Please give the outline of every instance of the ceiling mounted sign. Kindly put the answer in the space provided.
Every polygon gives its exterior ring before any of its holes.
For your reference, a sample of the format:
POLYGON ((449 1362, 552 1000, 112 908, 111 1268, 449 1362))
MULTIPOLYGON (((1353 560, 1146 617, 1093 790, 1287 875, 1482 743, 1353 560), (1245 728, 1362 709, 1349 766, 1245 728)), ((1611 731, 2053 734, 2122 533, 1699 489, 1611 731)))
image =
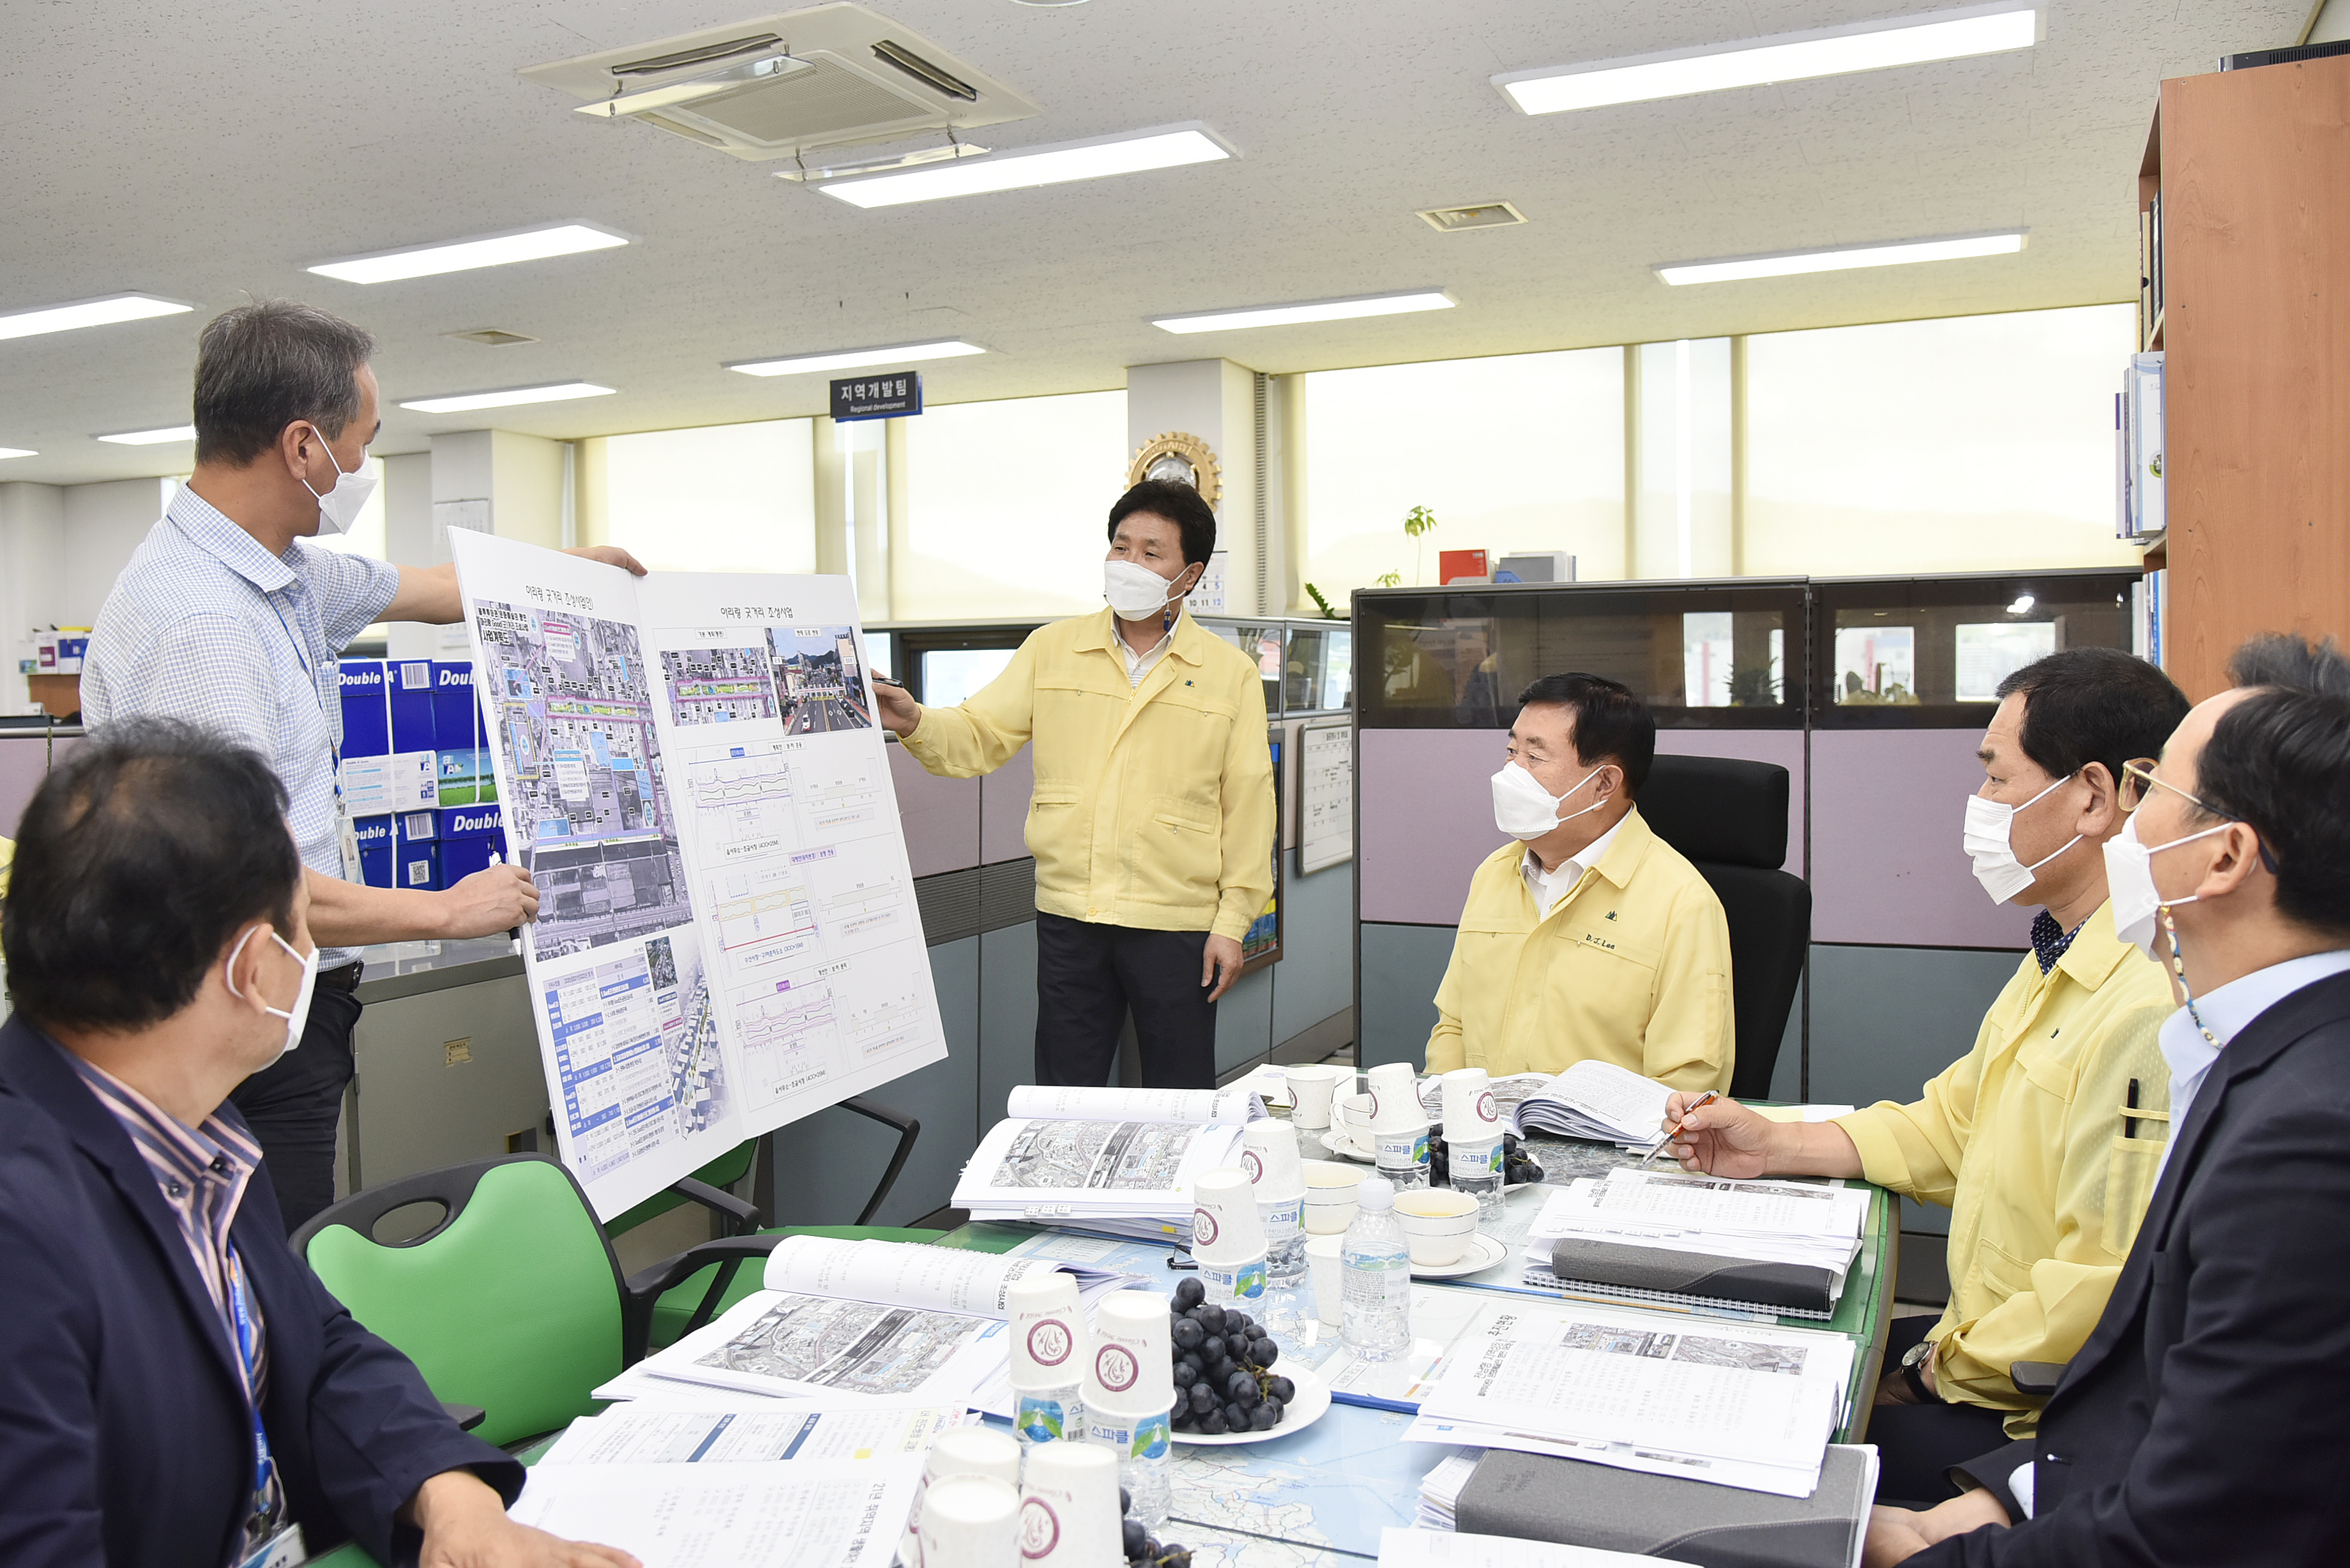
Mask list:
POLYGON ((1130 487, 1146 480, 1174 480, 1192 485, 1211 508, 1217 504, 1221 492, 1220 464, 1215 453, 1204 440, 1190 433, 1170 431, 1156 435, 1139 448, 1129 467, 1127 484, 1130 487))

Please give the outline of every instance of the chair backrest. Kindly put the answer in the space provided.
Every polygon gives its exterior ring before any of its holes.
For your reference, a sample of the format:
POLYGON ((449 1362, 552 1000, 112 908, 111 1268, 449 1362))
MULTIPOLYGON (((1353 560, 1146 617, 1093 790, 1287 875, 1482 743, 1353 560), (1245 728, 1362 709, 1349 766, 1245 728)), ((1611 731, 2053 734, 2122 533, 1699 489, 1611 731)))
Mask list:
POLYGON ((1806 882, 1784 870, 1790 787, 1789 771, 1779 765, 1734 759, 1659 754, 1639 796, 1639 809, 1654 832, 1691 861, 1714 889, 1723 907, 1731 948, 1735 1049, 1731 1095, 1740 1099, 1767 1098, 1793 1002, 1808 956, 1812 893, 1806 882))
POLYGON ((476 1435, 499 1445, 554 1429, 596 1407, 588 1392, 622 1370, 622 1285, 617 1262, 583 1192, 567 1168, 542 1154, 522 1154, 432 1170, 354 1195, 319 1213, 295 1234, 294 1246, 358 1322, 411 1358, 440 1401, 481 1407, 487 1416, 476 1435), (373 1239, 378 1222, 395 1210, 423 1202, 445 1210, 438 1222, 411 1239, 385 1244, 373 1239))

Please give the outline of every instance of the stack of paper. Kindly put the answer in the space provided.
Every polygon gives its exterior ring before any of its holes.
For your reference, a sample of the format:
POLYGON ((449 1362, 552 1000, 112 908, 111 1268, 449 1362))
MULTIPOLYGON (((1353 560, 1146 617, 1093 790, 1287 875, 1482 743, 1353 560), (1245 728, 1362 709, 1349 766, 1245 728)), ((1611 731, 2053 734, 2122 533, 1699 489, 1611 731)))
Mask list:
POLYGON ((1808 1497, 1817 1485, 1826 1443, 1844 1407, 1852 1358, 1850 1342, 1840 1334, 1744 1324, 1695 1326, 1688 1319, 1605 1306, 1533 1307, 1516 1301, 1491 1304, 1453 1347, 1406 1439, 1545 1454, 1794 1497, 1808 1497))
POLYGON ((965 1168, 951 1201, 973 1219, 1024 1221, 1155 1240, 1188 1240, 1194 1179, 1201 1173, 1236 1162, 1244 1122, 1262 1112, 1262 1103, 1244 1092, 1023 1087, 1013 1090, 1007 1106, 1010 1116, 991 1130, 965 1168))
POLYGON ((886 1568, 910 1511, 930 1443, 940 1432, 971 1418, 961 1407, 857 1408, 832 1405, 785 1407, 771 1413, 712 1408, 693 1411, 628 1406, 577 1421, 531 1472, 511 1517, 559 1536, 632 1552, 647 1568, 689 1568, 715 1562, 760 1568, 818 1562, 847 1568, 886 1568))
POLYGON ((1008 1417, 1012 1412, 1006 1324, 1009 1284, 1022 1277, 1056 1271, 1075 1275, 1085 1308, 1135 1277, 1036 1257, 1011 1258, 910 1243, 790 1236, 766 1260, 762 1291, 747 1297, 723 1316, 595 1391, 598 1398, 676 1400, 680 1385, 786 1398, 847 1393, 974 1407, 1008 1417))
POLYGON ((1530 1229, 1524 1252, 1524 1283, 1551 1289, 1579 1284, 1725 1301, 1821 1315, 1831 1313, 1857 1250, 1870 1199, 1865 1189, 1783 1180, 1732 1180, 1671 1171, 1622 1168, 1600 1179, 1582 1178, 1551 1193, 1530 1229))
MULTIPOLYGON (((1518 1112, 1528 1098, 1550 1087, 1556 1080, 1551 1074, 1529 1073, 1490 1079, 1489 1091, 1494 1099, 1496 1111, 1512 1132, 1523 1136, 1523 1129, 1518 1122, 1518 1112)), ((1441 1074, 1423 1078, 1419 1085, 1421 1100, 1432 1126, 1440 1129, 1443 1119, 1441 1074)))
POLYGON ((1455 1529, 1457 1501, 1486 1450, 1465 1448, 1440 1461, 1423 1476, 1419 1489, 1416 1521, 1418 1529, 1448 1532, 1455 1529))
POLYGON ((1646 1150, 1663 1138, 1670 1086, 1606 1062, 1579 1061, 1522 1101, 1508 1120, 1512 1129, 1522 1136, 1530 1128, 1569 1137, 1617 1142, 1646 1150))

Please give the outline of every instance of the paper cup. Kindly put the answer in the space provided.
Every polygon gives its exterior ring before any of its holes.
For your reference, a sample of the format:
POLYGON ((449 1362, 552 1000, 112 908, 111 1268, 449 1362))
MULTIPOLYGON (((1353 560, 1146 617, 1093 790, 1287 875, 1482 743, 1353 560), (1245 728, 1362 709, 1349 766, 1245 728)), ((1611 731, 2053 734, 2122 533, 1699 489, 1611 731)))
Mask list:
POLYGON ((1460 1261, 1478 1229, 1479 1203, 1472 1195, 1442 1189, 1423 1189, 1399 1193, 1394 1201, 1395 1213, 1405 1232, 1412 1262, 1421 1267, 1444 1267, 1460 1261))
MULTIPOLYGON (((1129 1417, 1169 1411, 1172 1402, 1170 1312, 1165 1297, 1149 1292, 1126 1290, 1105 1295, 1097 1307, 1083 1388, 1089 1417, 1097 1411, 1129 1417)), ((1251 1220, 1254 1219, 1253 1203, 1244 1199, 1251 1220)))
POLYGON ((1343 1235, 1327 1234, 1315 1236, 1307 1241, 1305 1250, 1311 1276, 1317 1316, 1321 1324, 1336 1328, 1343 1324, 1343 1235))
POLYGON ((923 1496, 920 1532, 924 1568, 1009 1568, 1019 1562, 1021 1496, 1016 1487, 993 1477, 963 1475, 935 1481, 923 1496))
POLYGON ((1193 1182, 1192 1255, 1199 1263, 1232 1263, 1263 1256, 1267 1245, 1256 1208, 1257 1199, 1247 1172, 1236 1165, 1201 1172, 1193 1182))
POLYGON ((1009 1376, 1015 1391, 1060 1387, 1080 1381, 1085 1359, 1085 1326, 1075 1277, 1058 1270, 1016 1281, 1008 1287, 1008 1316, 1012 1330, 1009 1376))
POLYGON ((905 1568, 926 1568, 920 1532, 929 1490, 933 1483, 961 1476, 989 1477, 1016 1486, 1021 1468, 1020 1443, 1003 1433, 974 1425, 948 1429, 932 1441, 898 1553, 905 1568))
POLYGON ((1317 1236, 1342 1234, 1357 1212, 1357 1189, 1364 1174, 1359 1168, 1341 1162, 1318 1160, 1300 1162, 1305 1183, 1304 1222, 1307 1233, 1317 1236))
POLYGON ((1343 1083, 1351 1084, 1352 1069, 1326 1064, 1293 1066, 1285 1069, 1284 1076, 1292 1098, 1290 1124, 1302 1131, 1319 1131, 1330 1127, 1333 1099, 1343 1083))
POLYGON ((1442 1131, 1447 1143, 1479 1143, 1498 1136, 1504 1130, 1490 1087, 1490 1075, 1484 1068, 1462 1068, 1442 1075, 1442 1131))
POLYGON ((1038 1449, 1028 1461, 1020 1510, 1019 1542, 1021 1560, 1035 1568, 1104 1568, 1123 1560, 1117 1456, 1107 1448, 1087 1444, 1055 1443, 1038 1449))
POLYGON ((1304 1182, 1295 1128, 1285 1123, 1267 1117, 1245 1127, 1240 1167, 1252 1182, 1254 1199, 1260 1203, 1295 1200, 1304 1196, 1304 1182))
POLYGON ((1368 1119, 1372 1131, 1383 1131, 1427 1121, 1426 1112, 1417 1095, 1413 1072, 1409 1064, 1390 1063, 1371 1068, 1367 1075, 1369 1094, 1373 1102, 1368 1119))

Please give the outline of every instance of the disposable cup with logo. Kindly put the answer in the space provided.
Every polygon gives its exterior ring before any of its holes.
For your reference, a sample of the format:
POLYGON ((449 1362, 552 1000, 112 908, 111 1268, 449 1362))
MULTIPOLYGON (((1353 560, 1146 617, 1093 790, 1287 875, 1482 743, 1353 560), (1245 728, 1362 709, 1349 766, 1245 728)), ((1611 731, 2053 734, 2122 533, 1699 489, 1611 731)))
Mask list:
POLYGON ((951 1428, 933 1438, 910 1512, 908 1529, 899 1544, 899 1554, 905 1568, 927 1568, 922 1548, 921 1529, 928 1490, 933 1484, 959 1476, 990 1477, 1016 1486, 1021 1471, 1021 1445, 999 1431, 974 1425, 951 1428))
POLYGON ((1448 1152, 1449 1182, 1455 1190, 1477 1198, 1485 1220, 1499 1220, 1503 1206, 1504 1172, 1503 1138, 1506 1128, 1500 1116, 1486 1069, 1471 1067, 1447 1072, 1441 1078, 1444 1136, 1448 1152))
POLYGON ((1343 1085, 1351 1086, 1354 1075, 1350 1068, 1325 1064, 1294 1065, 1284 1070, 1284 1077, 1291 1096, 1291 1125, 1302 1131, 1319 1131, 1330 1127, 1334 1097, 1343 1085))
POLYGON ((1266 1287, 1266 1236, 1249 1175, 1237 1165, 1201 1172, 1193 1183, 1192 1253, 1208 1302, 1251 1309, 1263 1299, 1266 1287))
POLYGON ((1015 1568, 1020 1560, 1020 1493, 1017 1487, 992 1476, 961 1475, 935 1481, 924 1494, 920 1519, 923 1568, 1015 1568))
POLYGON ((1260 1204, 1303 1199, 1305 1185, 1295 1129, 1288 1124, 1267 1117, 1249 1124, 1244 1130, 1240 1166, 1253 1189, 1255 1199, 1260 1204))
POLYGON ((1011 1337, 1009 1379, 1015 1395, 1014 1428, 1024 1443, 1032 1444, 1082 1437, 1085 1409, 1080 1386, 1084 1375, 1087 1334, 1075 1277, 1058 1270, 1014 1281, 1006 1291, 1011 1337))
POLYGON ((1413 1070, 1408 1063, 1388 1063, 1371 1068, 1367 1075, 1369 1093, 1373 1101, 1370 1112, 1370 1127, 1374 1133, 1404 1127, 1416 1123, 1424 1125, 1428 1119, 1426 1111, 1418 1096, 1413 1070))
POLYGON ((1170 1411, 1172 1400, 1170 1316, 1166 1298, 1146 1291, 1127 1290, 1106 1294, 1097 1305, 1083 1384, 1088 1413, 1113 1412, 1122 1416, 1170 1411))
POLYGON ((1083 1443, 1058 1443, 1036 1450, 1029 1459, 1022 1492, 1019 1546, 1023 1562, 1034 1568, 1108 1568, 1123 1559, 1118 1457, 1107 1448, 1083 1443))

